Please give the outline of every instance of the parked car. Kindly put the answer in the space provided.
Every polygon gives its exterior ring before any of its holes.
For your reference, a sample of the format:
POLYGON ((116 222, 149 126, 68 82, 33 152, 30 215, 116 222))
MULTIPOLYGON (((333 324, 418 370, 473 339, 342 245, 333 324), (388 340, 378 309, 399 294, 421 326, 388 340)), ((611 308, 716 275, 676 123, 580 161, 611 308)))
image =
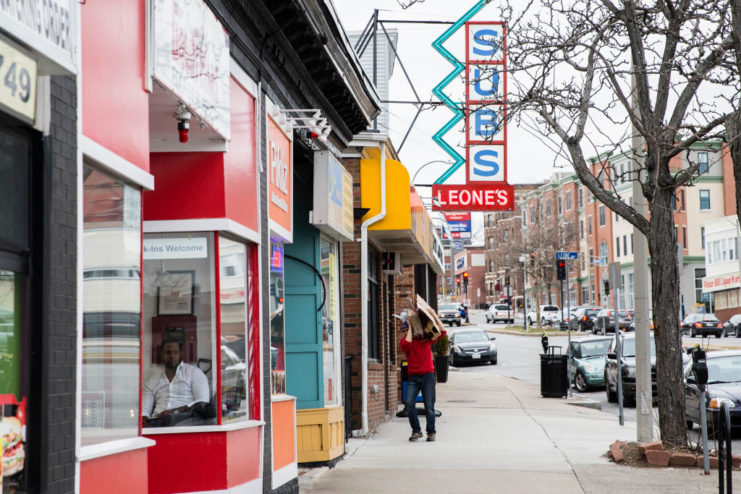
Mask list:
POLYGON ((496 323, 498 321, 514 323, 514 316, 515 312, 509 305, 505 304, 491 304, 485 314, 486 322, 496 323))
POLYGON ((728 320, 723 324, 723 332, 724 336, 727 336, 732 333, 735 337, 739 337, 741 334, 741 314, 734 315, 728 320))
MULTIPOLYGON (((707 422, 710 430, 714 429, 713 425, 717 424, 721 402, 727 399, 730 403, 731 427, 735 430, 741 428, 741 389, 741 351, 737 350, 723 351, 707 352, 706 356, 708 371, 708 383, 705 389, 707 413, 707 422)), ((700 424, 700 392, 692 372, 692 360, 690 359, 684 367, 686 411, 687 426, 691 430, 693 424, 700 424)))
POLYGON ((438 315, 441 320, 444 324, 447 323, 450 327, 454 324, 461 327, 462 320, 461 313, 459 309, 459 304, 455 303, 449 303, 440 305, 439 306, 438 311, 438 315))
POLYGON ((570 352, 569 367, 570 373, 574 387, 581 392, 585 392, 590 388, 603 387, 605 383, 605 355, 607 354, 612 338, 608 337, 600 336, 598 337, 588 337, 577 340, 571 342, 570 352))
POLYGON ((497 348, 494 341, 497 337, 489 335, 481 329, 463 329, 455 332, 450 335, 450 348, 449 361, 450 365, 455 366, 465 362, 476 363, 490 363, 496 366, 498 355, 497 348))
POLYGON ((591 331, 592 327, 592 318, 596 316, 600 309, 593 307, 580 307, 573 311, 569 322, 572 330, 587 331, 591 331))
MULTIPOLYGON (((540 305, 540 321, 542 325, 551 324, 560 322, 559 310, 558 306, 554 305, 540 305)), ((538 319, 537 313, 533 310, 528 313, 528 324, 533 325, 538 319)))
MULTIPOLYGON (((625 404, 635 405, 636 397, 635 338, 635 333, 630 333, 623 335, 619 334, 622 342, 621 362, 622 370, 622 386, 623 400, 625 404)), ((612 338, 605 360, 605 386, 608 402, 613 403, 617 401, 617 359, 616 350, 617 338, 612 338)), ((656 364, 656 350, 654 336, 655 335, 651 334, 650 341, 652 396, 657 397, 656 364)))
MULTIPOLYGON (((614 309, 601 309, 592 319, 592 334, 602 333, 603 329, 607 332, 614 332, 615 328, 615 313, 614 309)), ((618 327, 621 331, 630 330, 630 326, 634 318, 631 311, 621 310, 617 310, 618 320, 618 327)))
MULTIPOLYGON (((651 309, 649 309, 649 326, 652 331, 654 328, 653 313, 651 309)), ((633 310, 633 320, 630 325, 629 327, 629 331, 635 331, 635 315, 633 310)))
POLYGON ((688 333, 692 338, 699 334, 703 336, 714 335, 718 338, 720 338, 724 330, 723 325, 713 313, 699 313, 695 314, 690 314, 686 316, 681 326, 683 333, 688 333))

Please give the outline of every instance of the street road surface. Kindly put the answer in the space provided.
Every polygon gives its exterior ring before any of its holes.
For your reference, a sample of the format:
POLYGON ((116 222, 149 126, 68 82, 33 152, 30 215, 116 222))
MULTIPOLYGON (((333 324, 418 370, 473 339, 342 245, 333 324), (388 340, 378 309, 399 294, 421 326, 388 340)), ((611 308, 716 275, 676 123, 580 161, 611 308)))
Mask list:
MULTIPOLYGON (((466 365, 456 368, 455 372, 472 373, 484 373, 492 375, 512 377, 540 384, 540 356, 542 349, 539 335, 543 332, 537 328, 532 328, 532 333, 537 336, 526 336, 503 334, 496 334, 496 342, 498 350, 498 365, 466 365)), ((683 336, 684 345, 699 344, 708 348, 716 348, 741 349, 741 338, 730 337, 720 338, 694 338, 683 336)), ((580 394, 572 388, 573 395, 598 402, 602 411, 613 414, 617 422, 619 415, 618 403, 608 403, 604 388, 580 394)), ((462 326, 461 329, 476 327, 488 330, 507 327, 507 324, 499 323, 494 324, 486 323, 483 311, 472 311, 470 315, 471 324, 462 326)), ((566 352, 568 344, 567 332, 563 332, 563 336, 549 336, 549 345, 562 346, 562 352, 566 352)), ((624 407, 624 419, 626 423, 636 423, 636 409, 632 407, 624 407)), ((741 436, 736 435, 732 447, 735 452, 741 451, 741 436)), ((700 429, 696 426, 691 433, 693 443, 697 443, 700 429)), ((582 338, 591 334, 572 331, 572 339, 582 338)), ((658 409, 654 406, 653 414, 658 422, 658 409)), ((449 328, 449 332, 455 332, 458 328, 449 328)), ((711 450, 716 448, 711 440, 711 450)))

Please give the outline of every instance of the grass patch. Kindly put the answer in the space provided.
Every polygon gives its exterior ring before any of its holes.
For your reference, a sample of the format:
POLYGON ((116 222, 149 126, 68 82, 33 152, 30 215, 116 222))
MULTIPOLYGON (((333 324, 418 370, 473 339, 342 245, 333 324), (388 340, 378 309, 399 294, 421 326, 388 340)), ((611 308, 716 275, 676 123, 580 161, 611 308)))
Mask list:
MULTIPOLYGON (((509 326, 502 328, 486 328, 485 331, 488 332, 493 333, 512 334, 526 336, 534 336, 541 337, 544 331, 549 336, 564 336, 568 334, 568 332, 550 328, 543 329, 531 326, 527 332, 520 326, 509 326)), ((579 333, 572 331, 572 335, 579 333)))

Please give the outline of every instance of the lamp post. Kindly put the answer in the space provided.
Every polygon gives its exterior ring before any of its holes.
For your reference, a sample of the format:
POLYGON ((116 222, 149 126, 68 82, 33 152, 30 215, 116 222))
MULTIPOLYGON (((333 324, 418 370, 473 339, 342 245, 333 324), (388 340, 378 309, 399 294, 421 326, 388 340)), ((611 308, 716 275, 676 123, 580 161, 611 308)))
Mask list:
POLYGON ((523 327, 526 332, 528 331, 527 318, 526 288, 526 272, 525 268, 526 258, 524 255, 520 255, 519 260, 522 268, 523 278, 523 285, 522 289, 523 299, 523 327))
POLYGON ((440 160, 434 160, 426 163, 420 166, 416 171, 413 176, 411 180, 411 185, 428 186, 425 184, 416 184, 416 178, 419 172, 424 168, 431 164, 438 163, 444 163, 450 165, 454 164, 453 163, 452 161, 440 160))

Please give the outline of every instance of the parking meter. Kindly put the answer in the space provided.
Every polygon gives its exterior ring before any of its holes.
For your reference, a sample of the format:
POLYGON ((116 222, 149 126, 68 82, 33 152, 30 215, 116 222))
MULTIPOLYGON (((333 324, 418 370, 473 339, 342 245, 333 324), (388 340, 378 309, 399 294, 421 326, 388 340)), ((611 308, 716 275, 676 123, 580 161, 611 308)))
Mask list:
POLYGON ((704 391, 708 381, 708 369, 706 359, 706 354, 704 350, 698 346, 692 351, 693 364, 692 371, 695 376, 696 382, 701 391, 704 391))
POLYGON ((541 343, 543 348, 543 352, 546 354, 549 346, 549 340, 547 334, 546 335, 545 331, 541 337, 541 343))

